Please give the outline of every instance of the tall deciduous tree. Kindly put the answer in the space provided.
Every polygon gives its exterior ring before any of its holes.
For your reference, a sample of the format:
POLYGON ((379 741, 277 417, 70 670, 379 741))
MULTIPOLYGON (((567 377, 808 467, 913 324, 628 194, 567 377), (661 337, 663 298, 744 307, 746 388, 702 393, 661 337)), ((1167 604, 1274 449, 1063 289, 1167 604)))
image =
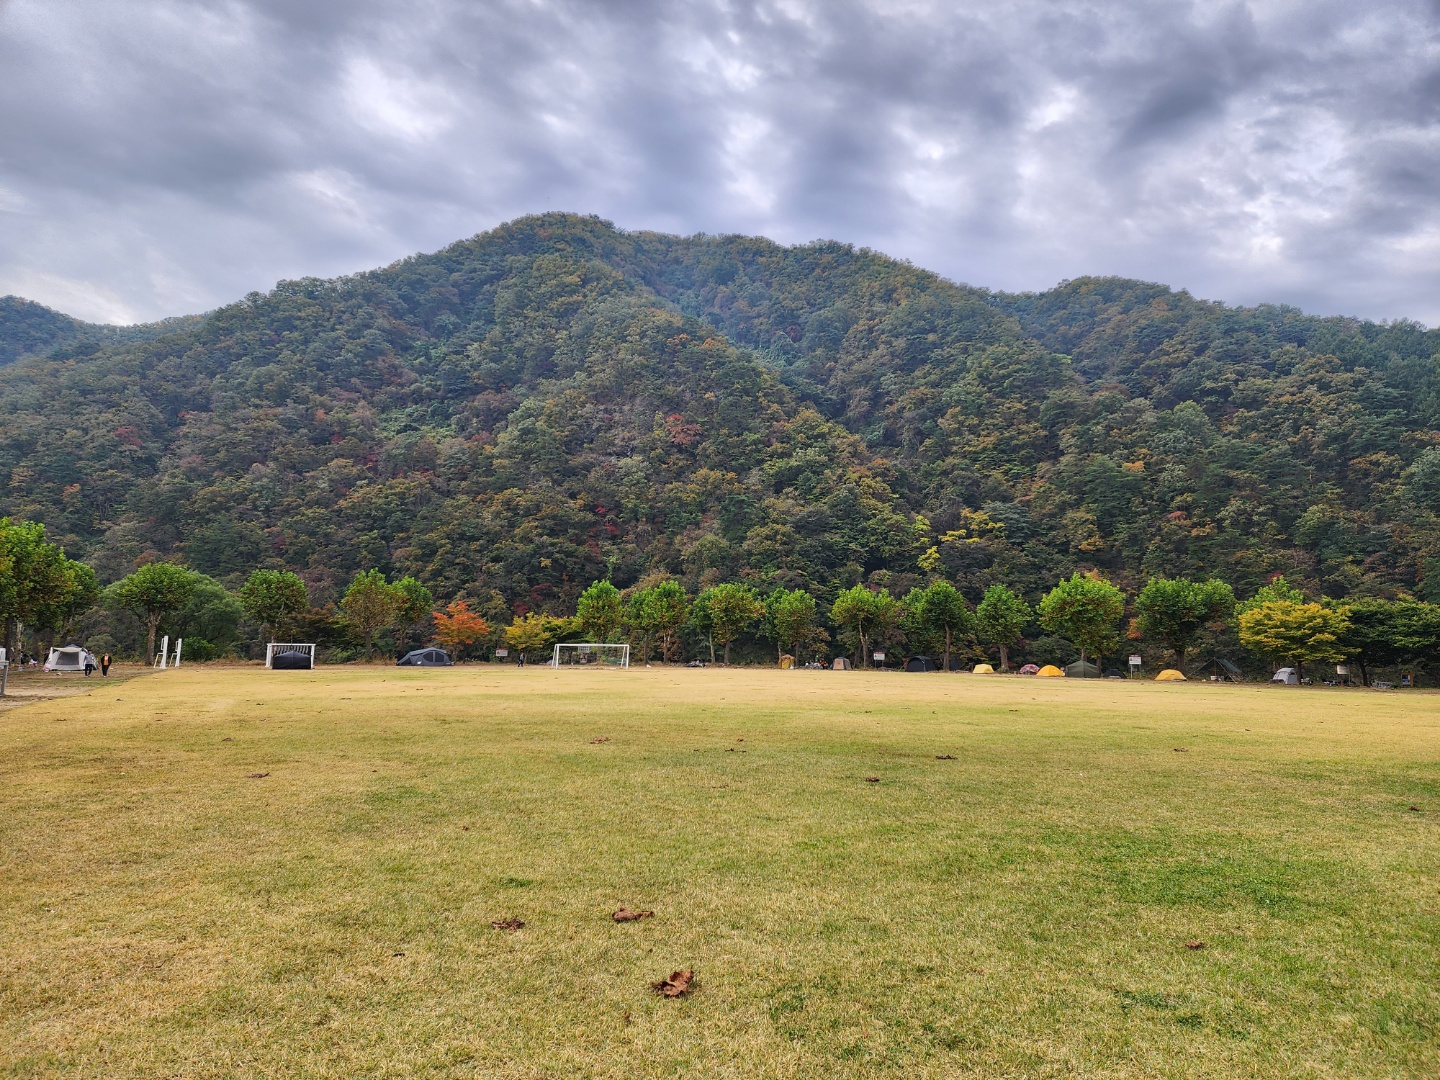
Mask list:
POLYGON ((575 627, 570 619, 532 612, 515 619, 506 630, 506 643, 524 655, 549 651, 558 642, 570 634, 575 627))
POLYGON ((455 599, 442 611, 434 611, 432 615, 435 625, 435 636, 437 641, 456 658, 465 650, 484 640, 490 633, 490 626, 483 617, 470 611, 467 600, 455 599))
POLYGON ((407 632, 430 615, 434 600, 431 590, 412 576, 405 576, 391 584, 391 588, 397 593, 398 600, 395 624, 407 632))
POLYGON ((667 580, 652 586, 635 590, 626 606, 626 620, 634 633, 643 640, 643 661, 648 663, 650 644, 659 641, 662 659, 674 659, 680 628, 685 622, 690 610, 689 598, 678 582, 667 580))
POLYGON ((348 587, 340 603, 341 609, 350 625, 362 635, 367 660, 372 659, 374 637, 377 632, 394 624, 405 602, 405 597, 385 580, 385 575, 376 568, 357 574, 348 587))
POLYGON ((876 634, 895 624, 899 614, 899 605, 887 589, 871 590, 862 585, 857 585, 840 593, 832 606, 830 616, 835 625, 843 629, 855 644, 861 666, 868 667, 870 656, 869 645, 876 634))
POLYGON ((1139 628, 1146 635, 1160 639, 1177 656, 1177 666, 1183 669, 1186 653, 1200 630, 1208 624, 1229 622, 1234 616, 1236 602, 1233 590, 1227 583, 1214 580, 1196 582, 1186 579, 1155 578, 1150 580, 1137 596, 1135 606, 1139 628))
POLYGON ((604 643, 613 641, 620 631, 624 616, 624 607, 620 591, 609 580, 593 582, 578 598, 576 615, 582 632, 589 641, 604 643))
POLYGON ((281 625, 309 609, 308 592, 304 581, 292 572, 264 569, 257 569, 251 573, 239 591, 238 598, 247 617, 259 624, 268 642, 274 641, 281 625))
POLYGON ((1318 603, 1299 603, 1292 600, 1268 600, 1241 612, 1239 619, 1239 637, 1244 646, 1263 655, 1292 659, 1297 665, 1297 675, 1303 678, 1303 666, 1306 661, 1341 662, 1349 655, 1341 640, 1350 628, 1347 607, 1328 608, 1318 603))
POLYGON ((1073 642, 1080 650, 1080 660, 1083 672, 1087 653, 1098 656, 1118 646, 1116 626, 1124 610, 1125 598, 1123 592, 1096 574, 1086 575, 1076 571, 1070 579, 1061 582, 1042 599, 1037 609, 1041 625, 1073 642))
POLYGON ((13 653, 17 646, 18 626, 23 623, 46 629, 56 629, 56 622, 72 619, 79 613, 76 607, 88 608, 95 600, 94 574, 68 558, 59 546, 47 540, 44 526, 37 522, 0 518, 0 614, 5 626, 5 645, 13 653))
POLYGON ((697 605, 704 604, 714 639, 723 646, 724 662, 728 667, 730 662, 731 646, 737 636, 765 615, 765 605, 750 586, 736 583, 724 583, 705 590, 696 600, 697 605))
POLYGON ((1395 665, 1425 660, 1440 655, 1440 606, 1409 599, 1393 601, 1381 599, 1361 599, 1345 603, 1351 627, 1339 636, 1339 644, 1360 664, 1362 680, 1369 685, 1369 666, 1395 665))
POLYGON ((814 632, 817 607, 814 597, 804 590, 788 590, 778 587, 765 599, 767 634, 776 645, 778 654, 782 657, 788 644, 798 663, 801 645, 810 639, 814 632))
POLYGON ((959 591, 948 581, 936 581, 924 587, 912 589, 906 597, 904 605, 913 626, 925 636, 943 643, 943 670, 948 672, 955 638, 970 633, 973 629, 972 613, 959 591))
POLYGON ((164 617, 185 607, 201 583, 202 576, 187 568, 173 563, 157 562, 143 566, 111 587, 110 594, 117 604, 145 620, 147 633, 146 654, 148 663, 154 663, 154 647, 158 626, 164 617))
POLYGON ((1005 585, 996 583, 988 587, 975 612, 975 623, 977 634, 983 643, 999 648, 1002 672, 1008 670, 1008 651, 1020 638, 1025 625, 1034 615, 1028 604, 1005 585))

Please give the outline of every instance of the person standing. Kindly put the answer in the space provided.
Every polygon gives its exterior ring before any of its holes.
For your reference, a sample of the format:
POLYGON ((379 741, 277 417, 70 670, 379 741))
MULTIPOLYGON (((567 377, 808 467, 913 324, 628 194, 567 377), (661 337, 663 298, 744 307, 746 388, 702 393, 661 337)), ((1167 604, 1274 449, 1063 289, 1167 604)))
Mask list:
POLYGON ((84 673, 85 677, 88 679, 97 666, 94 655, 87 649, 83 653, 84 673))
POLYGON ((112 656, 107 652, 100 657, 100 662, 102 677, 108 677, 108 672, 112 662, 112 656))

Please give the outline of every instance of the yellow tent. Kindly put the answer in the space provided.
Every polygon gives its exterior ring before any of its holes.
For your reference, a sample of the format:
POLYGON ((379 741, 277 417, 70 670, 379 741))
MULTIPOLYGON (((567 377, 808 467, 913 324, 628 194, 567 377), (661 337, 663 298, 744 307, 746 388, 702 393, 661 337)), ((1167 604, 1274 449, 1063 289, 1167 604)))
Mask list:
POLYGON ((1064 672, 1056 666, 1047 664, 1040 669, 1037 673, 1037 677, 1064 677, 1064 672))
POLYGON ((793 669, 795 665, 795 658, 789 654, 785 654, 780 657, 778 662, 780 669, 785 670, 793 669))
POLYGON ((1155 681, 1187 681, 1183 673, 1175 669, 1165 669, 1158 674, 1155 681))
POLYGON ((990 674, 995 672, 992 666, 986 663, 980 663, 975 666, 972 673, 979 674, 990 674))

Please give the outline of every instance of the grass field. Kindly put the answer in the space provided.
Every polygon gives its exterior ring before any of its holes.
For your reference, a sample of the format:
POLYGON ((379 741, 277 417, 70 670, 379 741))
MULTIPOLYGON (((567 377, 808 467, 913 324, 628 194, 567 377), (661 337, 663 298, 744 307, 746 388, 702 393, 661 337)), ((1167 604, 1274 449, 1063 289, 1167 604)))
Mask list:
POLYGON ((830 1077, 1440 1077, 1440 696, 1369 691, 828 672, 339 668, 303 673, 192 666, 0 715, 0 1074, 14 1076, 830 1077), (698 987, 681 999, 660 999, 649 983, 693 966, 698 987), (655 910, 654 918, 617 926, 609 916, 619 905, 655 910))

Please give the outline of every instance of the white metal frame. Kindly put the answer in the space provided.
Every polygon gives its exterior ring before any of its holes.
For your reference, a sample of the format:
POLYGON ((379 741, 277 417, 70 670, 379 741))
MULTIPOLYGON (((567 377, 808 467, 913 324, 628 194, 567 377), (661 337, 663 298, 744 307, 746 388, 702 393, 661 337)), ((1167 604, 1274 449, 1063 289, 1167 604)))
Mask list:
POLYGON ((306 652, 310 659, 310 666, 312 670, 315 666, 315 653, 316 645, 312 643, 288 643, 272 642, 267 644, 266 648, 265 667, 269 670, 272 666, 272 658, 277 652, 300 651, 306 652))
POLYGON ((575 650, 582 654, 603 650, 607 651, 614 650, 618 651, 620 658, 619 667, 627 670, 630 665, 630 646, 626 644, 604 643, 571 643, 561 644, 557 643, 554 647, 551 663, 551 667, 560 668, 561 649, 575 650))

